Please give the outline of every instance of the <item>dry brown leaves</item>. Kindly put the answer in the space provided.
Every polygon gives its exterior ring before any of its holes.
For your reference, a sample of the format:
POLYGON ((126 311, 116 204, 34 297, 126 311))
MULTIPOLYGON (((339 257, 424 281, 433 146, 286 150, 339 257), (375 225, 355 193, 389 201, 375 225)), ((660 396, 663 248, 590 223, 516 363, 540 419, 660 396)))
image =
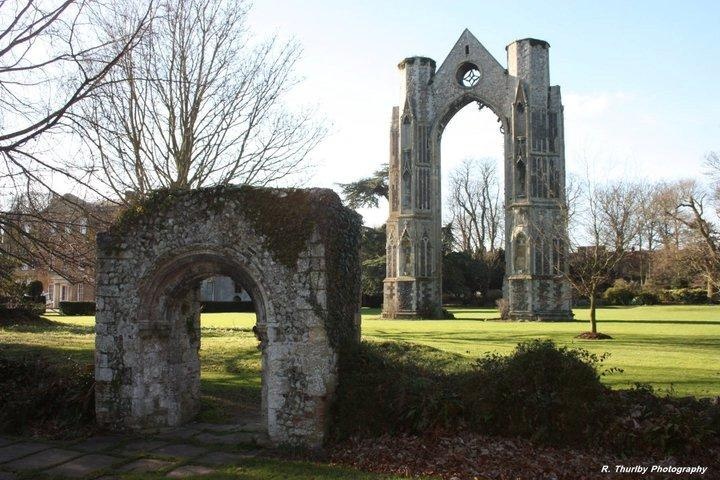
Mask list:
MULTIPOLYGON (((470 433, 464 433, 448 437, 386 436, 374 439, 354 439, 334 446, 329 453, 333 463, 354 467, 361 470, 412 477, 417 476, 433 476, 448 480, 512 480, 521 479, 568 480, 652 478, 665 478, 661 476, 624 474, 613 474, 616 465, 701 465, 709 468, 705 475, 695 477, 705 479, 720 478, 720 451, 698 452, 697 458, 677 460, 673 458, 653 459, 621 459, 612 455, 562 448, 540 447, 526 440, 494 438, 470 433), (602 465, 608 465, 610 473, 601 473, 602 465)), ((676 475, 671 475, 667 478, 681 478, 676 475)))

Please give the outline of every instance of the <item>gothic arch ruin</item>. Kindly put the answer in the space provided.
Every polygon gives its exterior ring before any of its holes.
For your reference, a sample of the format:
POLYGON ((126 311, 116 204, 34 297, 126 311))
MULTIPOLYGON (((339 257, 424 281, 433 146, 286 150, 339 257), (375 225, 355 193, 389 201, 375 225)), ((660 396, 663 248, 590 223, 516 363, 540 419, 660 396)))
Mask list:
POLYGON ((229 276, 247 289, 255 301, 262 362, 262 396, 261 419, 271 443, 316 447, 322 444, 337 377, 338 356, 344 345, 359 341, 359 216, 342 206, 337 195, 328 190, 275 190, 244 187, 225 187, 183 192, 159 191, 142 203, 132 207, 107 233, 98 235, 96 343, 96 411, 99 424, 115 429, 146 429, 179 425, 192 419, 200 406, 200 319, 199 286, 203 279, 217 275, 229 276))
POLYGON ((534 39, 518 40, 507 46, 508 68, 501 66, 469 31, 465 30, 438 70, 433 59, 422 57, 408 57, 398 65, 402 78, 400 105, 392 111, 389 174, 389 204, 387 257, 388 265, 384 288, 383 317, 388 318, 417 317, 426 312, 441 316, 442 294, 440 145, 444 128, 457 112, 472 101, 487 107, 497 115, 504 138, 506 270, 503 295, 509 300, 511 319, 558 320, 571 318, 570 289, 567 279, 567 230, 563 208, 565 180, 563 110, 559 86, 549 86, 549 43, 534 39))

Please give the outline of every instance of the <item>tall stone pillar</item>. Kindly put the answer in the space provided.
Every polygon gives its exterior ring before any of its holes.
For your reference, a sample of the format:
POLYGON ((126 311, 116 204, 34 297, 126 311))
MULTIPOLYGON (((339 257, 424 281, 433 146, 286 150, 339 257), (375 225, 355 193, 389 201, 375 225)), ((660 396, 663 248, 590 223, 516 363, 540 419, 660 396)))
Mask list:
POLYGON ((510 318, 529 320, 560 320, 572 318, 570 299, 570 287, 566 277, 568 252, 566 216, 564 207, 565 175, 563 112, 559 87, 549 85, 549 44, 543 40, 523 39, 512 43, 507 47, 509 75, 518 78, 511 111, 512 155, 506 155, 506 179, 505 194, 506 216, 506 257, 505 296, 510 301, 510 318))
POLYGON ((430 87, 436 65, 432 59, 421 57, 411 57, 404 60, 398 65, 402 78, 400 107, 393 107, 390 138, 389 191, 390 214, 387 223, 387 277, 384 284, 384 318, 395 318, 425 316, 438 316, 441 303, 441 277, 439 229, 436 224, 440 214, 439 187, 439 169, 431 163, 430 144, 430 131, 432 124, 432 93, 430 87))

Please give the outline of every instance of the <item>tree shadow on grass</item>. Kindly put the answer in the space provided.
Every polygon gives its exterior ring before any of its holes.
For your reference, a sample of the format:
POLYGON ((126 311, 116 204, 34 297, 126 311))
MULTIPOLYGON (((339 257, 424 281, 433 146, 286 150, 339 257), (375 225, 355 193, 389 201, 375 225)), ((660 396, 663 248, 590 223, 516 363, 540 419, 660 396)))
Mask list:
POLYGON ((66 333, 80 335, 87 335, 95 333, 95 327, 92 325, 82 325, 63 323, 42 318, 35 323, 29 324, 27 323, 4 326, 3 329, 9 331, 23 333, 66 333))
MULTIPOLYGON (((666 325, 720 325, 720 321, 708 320, 642 320, 619 320, 597 319, 598 324, 610 323, 631 324, 643 324, 666 325)), ((581 321, 584 323, 588 323, 589 321, 581 321)))
MULTIPOLYGON (((260 353, 254 348, 241 349, 228 357, 213 362, 213 370, 204 370, 201 379, 202 407, 198 418, 202 421, 212 423, 232 423, 238 419, 259 415, 261 399, 261 376, 260 353)), ((209 359, 205 359, 206 364, 210 363, 209 359)))
POLYGON ((69 359, 79 363, 93 364, 94 360, 94 345, 87 348, 69 348, 53 347, 42 345, 37 345, 22 343, 5 343, 0 346, 0 356, 15 359, 33 357, 41 357, 51 363, 61 363, 65 362, 69 359))

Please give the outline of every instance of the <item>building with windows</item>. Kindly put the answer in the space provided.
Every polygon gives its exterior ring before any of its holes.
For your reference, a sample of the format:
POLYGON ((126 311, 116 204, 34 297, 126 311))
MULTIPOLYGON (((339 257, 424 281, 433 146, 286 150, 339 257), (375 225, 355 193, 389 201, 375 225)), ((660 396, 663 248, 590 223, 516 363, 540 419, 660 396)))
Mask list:
POLYGON ((22 263, 14 272, 19 282, 41 281, 48 308, 58 308, 61 301, 95 301, 95 234, 115 218, 118 206, 105 203, 89 203, 71 194, 52 196, 42 208, 28 205, 32 202, 21 202, 2 217, 0 236, 0 251, 12 258, 21 259, 22 263))

